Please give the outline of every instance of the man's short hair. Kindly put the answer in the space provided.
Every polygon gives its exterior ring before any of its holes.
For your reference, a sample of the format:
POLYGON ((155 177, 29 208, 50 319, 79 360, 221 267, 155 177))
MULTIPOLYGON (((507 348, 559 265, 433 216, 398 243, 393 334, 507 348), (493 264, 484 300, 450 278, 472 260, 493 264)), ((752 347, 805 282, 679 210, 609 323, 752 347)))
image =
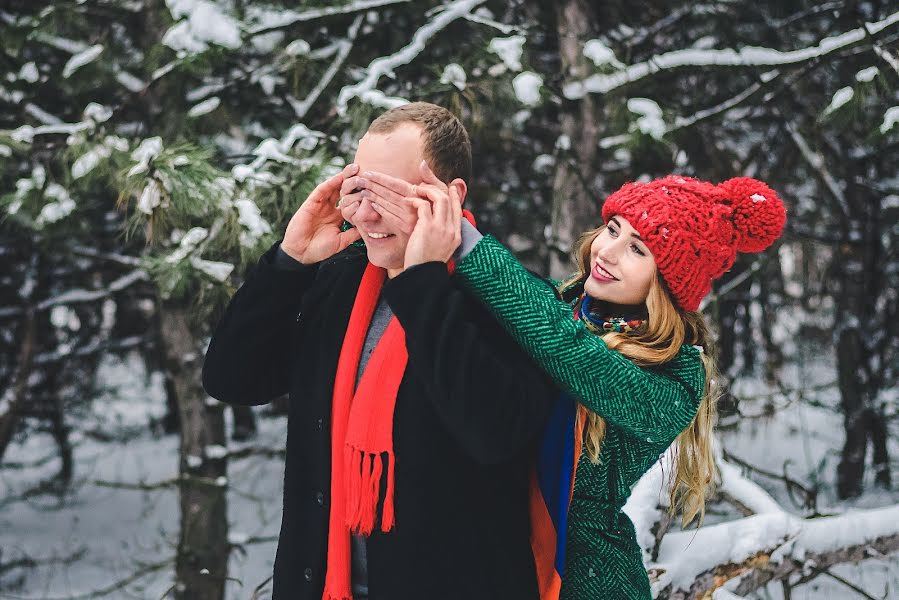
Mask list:
POLYGON ((368 131, 374 134, 388 133, 405 123, 412 123, 422 127, 424 139, 423 156, 439 179, 447 183, 456 178, 461 178, 469 184, 472 170, 471 145, 467 131, 459 119, 448 110, 437 105, 425 102, 413 102, 389 110, 378 117, 371 124, 368 131))

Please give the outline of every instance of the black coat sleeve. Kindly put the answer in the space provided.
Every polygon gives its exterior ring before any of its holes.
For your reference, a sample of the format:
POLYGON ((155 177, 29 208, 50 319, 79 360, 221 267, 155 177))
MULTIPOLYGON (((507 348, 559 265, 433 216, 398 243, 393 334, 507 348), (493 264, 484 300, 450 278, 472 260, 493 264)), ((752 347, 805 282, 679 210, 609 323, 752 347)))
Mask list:
POLYGON ((275 260, 281 242, 277 242, 263 255, 231 300, 213 333, 204 361, 202 373, 203 387, 209 395, 227 403, 246 405, 264 404, 286 393, 289 385, 289 362, 291 358, 291 345, 303 295, 315 279, 317 266, 295 265, 288 267, 275 260))
POLYGON ((485 310, 448 274, 445 264, 434 262, 412 267, 386 283, 382 293, 404 329, 409 357, 406 375, 416 377, 428 391, 428 398, 452 434, 472 458, 483 464, 494 464, 509 460, 535 443, 548 415, 552 403, 559 393, 552 382, 485 310))

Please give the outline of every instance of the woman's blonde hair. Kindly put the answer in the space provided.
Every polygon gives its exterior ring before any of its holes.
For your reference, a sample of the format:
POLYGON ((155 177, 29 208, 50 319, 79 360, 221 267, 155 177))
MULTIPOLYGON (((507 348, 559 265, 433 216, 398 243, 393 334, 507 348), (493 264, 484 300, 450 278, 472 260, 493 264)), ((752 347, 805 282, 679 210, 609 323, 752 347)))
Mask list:
MULTIPOLYGON (((659 274, 652 280, 646 301, 647 317, 644 327, 635 333, 610 333, 602 336, 606 345, 641 366, 659 365, 672 360, 678 353, 683 344, 699 345, 704 349, 701 355, 706 377, 706 386, 696 415, 690 424, 675 440, 676 469, 670 491, 670 513, 682 510, 684 526, 698 517, 700 524, 704 516, 706 497, 711 493, 716 473, 712 447, 712 435, 719 392, 716 384, 717 370, 711 347, 711 336, 701 312, 685 312, 676 306, 661 277, 659 274)), ((561 292, 582 285, 590 271, 592 241, 606 227, 603 225, 582 235, 576 245, 575 255, 579 272, 558 286, 561 292)), ((588 412, 585 428, 585 447, 592 462, 598 463, 602 442, 606 432, 606 421, 596 413, 588 412)))

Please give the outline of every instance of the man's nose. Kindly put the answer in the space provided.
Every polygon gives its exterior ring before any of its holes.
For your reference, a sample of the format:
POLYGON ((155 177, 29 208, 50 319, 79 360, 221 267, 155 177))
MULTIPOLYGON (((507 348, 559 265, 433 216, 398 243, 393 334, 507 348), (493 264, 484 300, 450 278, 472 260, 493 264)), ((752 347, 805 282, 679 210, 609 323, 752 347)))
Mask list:
POLYGON ((371 200, 367 199, 362 199, 355 215, 355 218, 361 220, 370 222, 380 219, 380 215, 373 209, 371 200))

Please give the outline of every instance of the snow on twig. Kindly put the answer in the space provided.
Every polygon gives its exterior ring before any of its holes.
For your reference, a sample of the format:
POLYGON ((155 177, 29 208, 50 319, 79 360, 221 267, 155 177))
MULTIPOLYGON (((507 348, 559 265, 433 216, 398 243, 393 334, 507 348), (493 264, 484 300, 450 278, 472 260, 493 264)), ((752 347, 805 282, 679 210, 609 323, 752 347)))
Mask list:
POLYGON ((268 22, 263 26, 250 30, 250 35, 258 35, 282 29, 301 22, 305 22, 328 16, 358 12, 380 7, 409 2, 411 0, 361 0, 347 5, 325 7, 299 12, 289 10, 281 11, 282 15, 281 19, 272 22, 268 22))
POLYGON ((142 270, 136 270, 126 274, 110 283, 106 288, 95 290, 74 289, 44 300, 37 305, 37 310, 42 311, 58 305, 91 302, 106 297, 122 290, 136 283, 147 279, 147 274, 142 270))
POLYGON ((509 35, 518 31, 518 28, 498 22, 477 13, 471 13, 462 16, 468 21, 488 26, 498 30, 505 35, 509 35))
POLYGON ((392 55, 376 58, 367 66, 365 78, 359 83, 342 88, 338 96, 337 105, 338 114, 345 114, 348 102, 354 98, 365 98, 373 93, 380 94, 376 88, 381 77, 385 76, 392 77, 395 68, 409 63, 423 51, 428 40, 451 23, 469 13, 478 5, 483 4, 485 0, 461 0, 448 6, 432 20, 427 23, 415 32, 410 43, 392 55))
MULTIPOLYGON (((300 119, 304 118, 308 111, 324 90, 330 83, 343 65, 353 46, 364 15, 358 15, 350 26, 347 33, 347 38, 337 42, 337 54, 334 60, 323 75, 316 85, 302 101, 296 101, 290 102, 298 118, 300 119)), ((288 101, 293 100, 289 96, 288 101)))
POLYGON ((581 98, 587 93, 604 94, 628 84, 641 80, 660 71, 681 67, 718 66, 723 67, 772 66, 797 64, 822 57, 862 41, 868 35, 874 35, 899 23, 899 12, 895 12, 884 19, 822 40, 814 46, 792 51, 782 51, 760 47, 744 47, 739 50, 729 49, 683 49, 656 55, 648 60, 628 66, 623 70, 609 74, 595 74, 580 81, 568 82, 563 89, 563 95, 569 100, 581 98))
POLYGON ((875 53, 883 60, 899 75, 899 60, 879 44, 875 43, 873 47, 875 53))

